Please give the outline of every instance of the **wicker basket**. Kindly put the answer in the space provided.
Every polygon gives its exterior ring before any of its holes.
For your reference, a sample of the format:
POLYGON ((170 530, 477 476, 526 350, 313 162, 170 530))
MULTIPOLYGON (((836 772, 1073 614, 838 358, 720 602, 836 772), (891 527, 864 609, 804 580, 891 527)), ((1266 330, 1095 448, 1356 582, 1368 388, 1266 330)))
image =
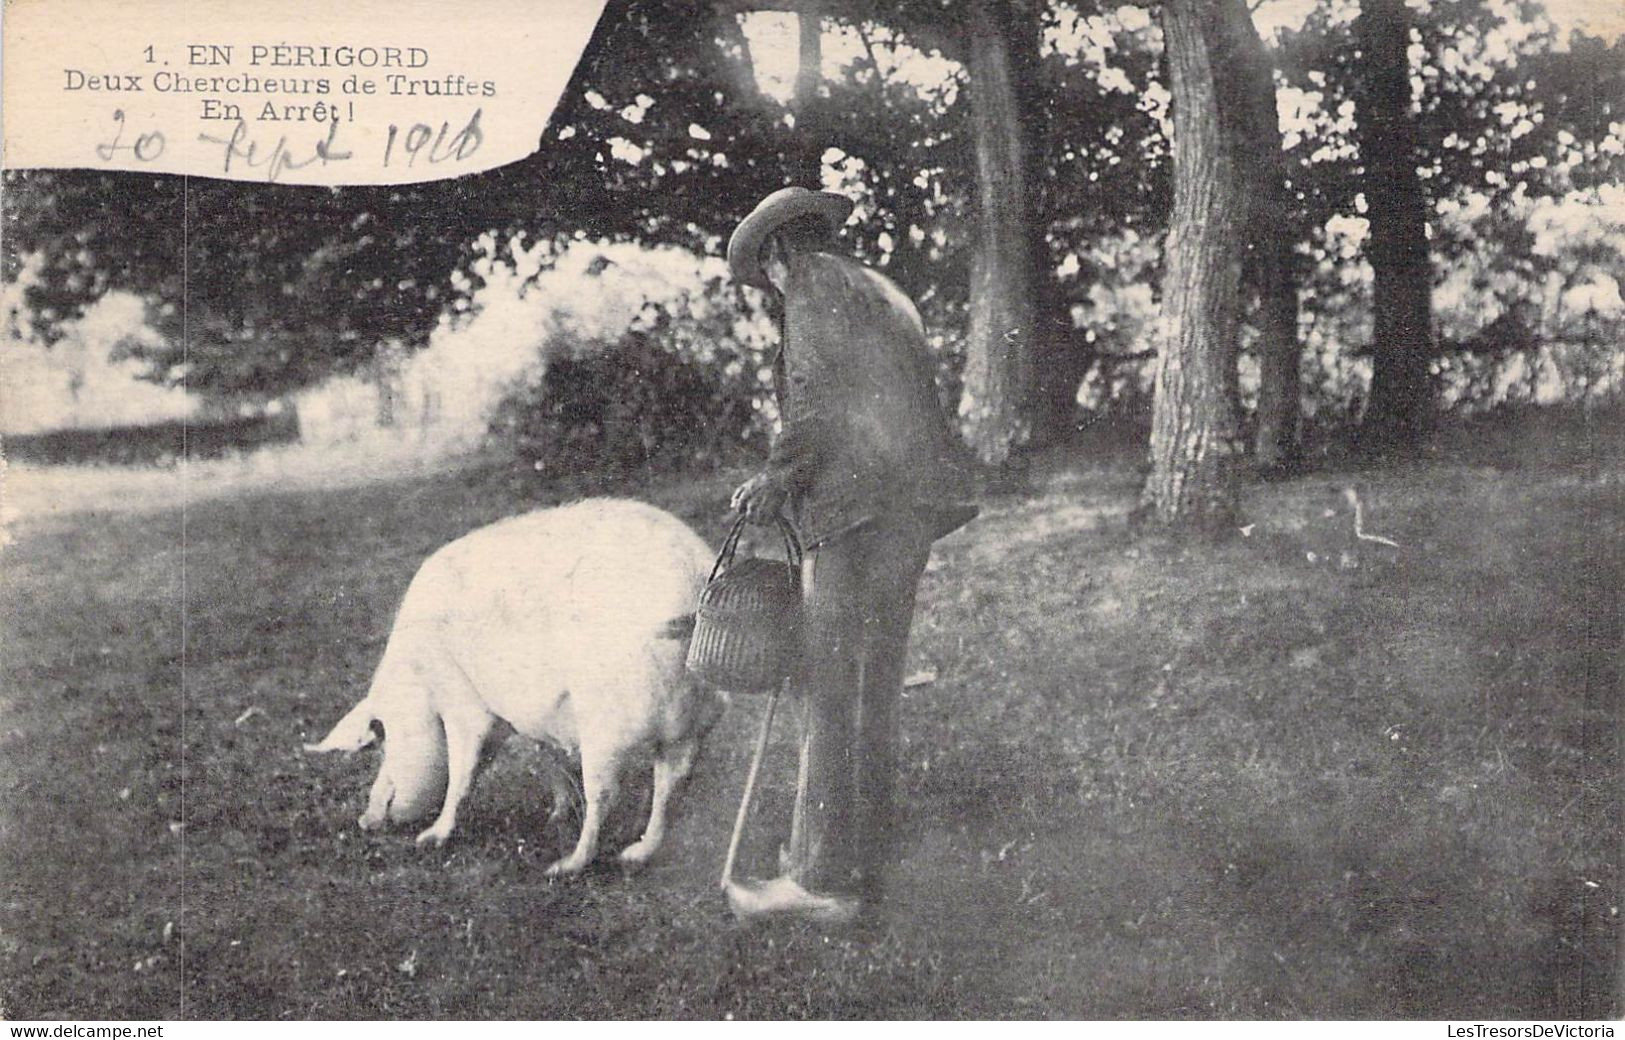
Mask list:
POLYGON ((788 554, 785 562, 754 557, 736 563, 734 557, 745 520, 741 517, 723 544, 710 580, 700 594, 687 659, 688 672, 707 684, 733 692, 765 692, 778 689, 793 668, 800 643, 800 550, 789 524, 779 521, 788 554))

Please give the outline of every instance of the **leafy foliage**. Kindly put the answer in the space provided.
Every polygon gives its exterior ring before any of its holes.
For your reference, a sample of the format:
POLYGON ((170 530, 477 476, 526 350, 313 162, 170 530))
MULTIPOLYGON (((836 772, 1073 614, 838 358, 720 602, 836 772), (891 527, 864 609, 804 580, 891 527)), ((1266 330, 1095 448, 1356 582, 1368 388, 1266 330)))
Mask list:
POLYGON ((545 476, 591 472, 612 475, 630 472, 714 465, 732 458, 755 429, 751 387, 739 371, 730 379, 722 366, 705 365, 656 346, 647 335, 634 332, 617 343, 549 361, 541 378, 509 395, 501 404, 491 430, 529 468, 545 476))

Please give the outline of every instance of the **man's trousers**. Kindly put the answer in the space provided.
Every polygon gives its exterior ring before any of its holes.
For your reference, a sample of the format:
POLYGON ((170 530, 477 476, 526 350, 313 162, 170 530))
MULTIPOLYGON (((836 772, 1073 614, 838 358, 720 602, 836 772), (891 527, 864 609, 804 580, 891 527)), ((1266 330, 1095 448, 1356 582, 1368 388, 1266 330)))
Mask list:
POLYGON ((808 552, 803 563, 803 642, 801 659, 789 685, 802 713, 798 783, 786 867, 787 875, 813 893, 875 897, 892 850, 899 742, 898 709, 916 593, 933 541, 932 524, 913 511, 880 516, 808 552))

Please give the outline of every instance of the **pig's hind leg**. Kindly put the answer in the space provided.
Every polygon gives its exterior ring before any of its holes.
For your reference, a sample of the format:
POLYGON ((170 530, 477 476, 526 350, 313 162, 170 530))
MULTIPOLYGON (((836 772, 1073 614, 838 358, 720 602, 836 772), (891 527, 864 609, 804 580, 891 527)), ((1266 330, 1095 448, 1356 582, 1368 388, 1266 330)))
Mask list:
POLYGON ((446 794, 439 813, 432 825, 417 836, 418 846, 439 847, 448 840, 455 826, 458 809, 471 788, 481 763, 481 751, 497 720, 481 701, 477 688, 455 659, 438 658, 425 664, 425 677, 436 691, 435 704, 444 733, 447 769, 446 794))

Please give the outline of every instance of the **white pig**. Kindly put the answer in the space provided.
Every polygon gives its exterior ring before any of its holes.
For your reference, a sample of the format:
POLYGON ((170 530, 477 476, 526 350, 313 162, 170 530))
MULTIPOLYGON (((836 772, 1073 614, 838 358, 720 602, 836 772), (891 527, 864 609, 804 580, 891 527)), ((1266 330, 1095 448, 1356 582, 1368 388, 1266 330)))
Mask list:
POLYGON ((618 499, 591 499, 508 519, 471 533, 437 551, 422 565, 407 591, 368 695, 308 751, 356 751, 374 740, 373 721, 382 723, 385 755, 359 826, 366 830, 423 818, 438 804, 439 816, 417 838, 418 845, 437 846, 447 841, 476 772, 482 745, 499 718, 523 735, 580 751, 585 806, 581 835, 572 853, 548 867, 548 875, 578 873, 596 856, 599 831, 630 759, 652 751, 655 778, 651 813, 642 837, 619 855, 633 867, 647 861, 663 840, 670 796, 692 767, 702 736, 719 715, 726 697, 699 687, 685 673, 686 634, 674 620, 690 614, 711 567, 711 550, 681 519, 648 504, 618 499))

